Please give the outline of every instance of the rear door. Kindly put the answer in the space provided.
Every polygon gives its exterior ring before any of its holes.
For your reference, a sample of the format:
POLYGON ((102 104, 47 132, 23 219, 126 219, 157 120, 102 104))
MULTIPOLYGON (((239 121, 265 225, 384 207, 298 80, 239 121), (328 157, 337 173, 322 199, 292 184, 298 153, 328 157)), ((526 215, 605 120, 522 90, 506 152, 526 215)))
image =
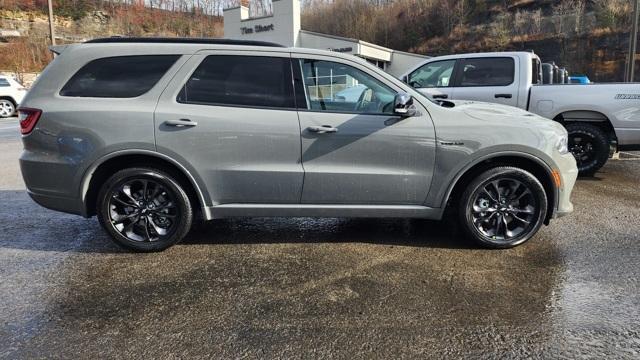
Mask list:
POLYGON ((290 54, 285 52, 249 53, 245 51, 204 51, 194 55, 175 77, 160 98, 155 116, 157 150, 178 160, 198 175, 206 186, 213 205, 229 203, 298 203, 302 192, 303 172, 301 160, 300 128, 293 93, 290 54))
POLYGON ((405 82, 427 96, 435 100, 444 99, 449 99, 453 98, 453 79, 455 72, 456 59, 449 60, 440 60, 427 63, 419 67, 407 75, 405 82))
POLYGON ((516 74, 516 70, 519 66, 517 57, 479 57, 475 58, 468 58, 459 60, 458 67, 453 83, 453 94, 452 98, 458 100, 472 100, 502 104, 514 106, 518 106, 519 86, 519 78, 516 74))
POLYGON ((301 125, 302 157, 305 173, 304 187, 301 200, 302 204, 408 204, 419 205, 424 202, 430 186, 435 158, 435 136, 433 124, 428 113, 418 103, 418 114, 414 117, 403 119, 393 114, 394 98, 399 89, 379 78, 373 71, 358 63, 332 57, 295 55, 300 57, 299 62, 293 61, 301 125))

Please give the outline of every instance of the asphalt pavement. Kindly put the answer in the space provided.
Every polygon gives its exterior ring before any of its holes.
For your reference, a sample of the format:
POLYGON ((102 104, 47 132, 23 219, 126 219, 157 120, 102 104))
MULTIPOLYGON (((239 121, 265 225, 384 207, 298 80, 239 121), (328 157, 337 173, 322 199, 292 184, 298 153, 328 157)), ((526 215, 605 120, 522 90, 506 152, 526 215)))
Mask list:
POLYGON ((16 119, 0 120, 0 358, 80 357, 85 358, 195 357, 204 358, 488 358, 640 358, 640 162, 634 154, 609 163, 593 178, 579 180, 573 196, 575 213, 554 221, 526 244, 511 250, 483 250, 462 239, 454 223, 416 220, 342 219, 251 219, 214 221, 193 231, 184 243, 158 254, 133 254, 114 246, 95 220, 59 213, 40 208, 26 195, 17 162, 21 150, 16 119))

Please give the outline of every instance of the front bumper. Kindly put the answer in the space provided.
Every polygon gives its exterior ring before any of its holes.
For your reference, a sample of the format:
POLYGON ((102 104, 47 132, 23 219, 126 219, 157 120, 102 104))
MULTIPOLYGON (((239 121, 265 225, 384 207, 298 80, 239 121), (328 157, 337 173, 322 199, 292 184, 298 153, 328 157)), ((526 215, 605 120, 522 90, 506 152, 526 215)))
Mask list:
POLYGON ((578 171, 575 159, 571 153, 561 155, 558 153, 553 158, 559 172, 561 180, 561 185, 558 189, 558 195, 557 208, 554 214, 554 218, 565 216, 573 212, 573 205, 571 202, 571 195, 578 176, 578 171))

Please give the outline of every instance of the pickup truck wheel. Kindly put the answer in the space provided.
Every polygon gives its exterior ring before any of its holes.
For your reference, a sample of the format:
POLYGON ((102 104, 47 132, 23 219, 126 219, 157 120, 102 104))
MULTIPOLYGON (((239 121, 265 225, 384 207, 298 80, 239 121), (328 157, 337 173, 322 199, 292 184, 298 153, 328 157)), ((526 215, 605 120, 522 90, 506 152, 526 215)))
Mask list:
POLYGON ((610 147, 607 135, 603 130, 596 126, 582 123, 569 123, 566 127, 568 134, 568 146, 569 150, 575 157, 580 176, 591 176, 604 166, 609 156, 610 147))
POLYGON ((184 238, 190 229, 193 217, 192 209, 187 195, 178 182, 168 174, 160 170, 151 168, 129 168, 117 172, 104 183, 98 196, 97 216, 103 227, 117 244, 132 250, 140 252, 150 252, 163 250, 175 244, 184 238))
POLYGON ((523 169, 512 167, 496 167, 483 172, 470 183, 461 197, 458 211, 463 228, 468 236, 482 246, 490 248, 509 248, 522 244, 535 235, 543 223, 547 210, 547 197, 543 186, 535 176, 523 169))

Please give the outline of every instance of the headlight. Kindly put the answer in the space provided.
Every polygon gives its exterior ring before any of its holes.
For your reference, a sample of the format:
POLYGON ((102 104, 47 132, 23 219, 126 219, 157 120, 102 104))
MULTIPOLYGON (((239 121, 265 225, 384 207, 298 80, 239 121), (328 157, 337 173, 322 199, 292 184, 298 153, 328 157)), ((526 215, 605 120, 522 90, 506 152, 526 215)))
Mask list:
POLYGON ((568 136, 566 135, 562 135, 558 140, 556 144, 556 148, 559 153, 562 154, 567 154, 568 152, 568 136))

